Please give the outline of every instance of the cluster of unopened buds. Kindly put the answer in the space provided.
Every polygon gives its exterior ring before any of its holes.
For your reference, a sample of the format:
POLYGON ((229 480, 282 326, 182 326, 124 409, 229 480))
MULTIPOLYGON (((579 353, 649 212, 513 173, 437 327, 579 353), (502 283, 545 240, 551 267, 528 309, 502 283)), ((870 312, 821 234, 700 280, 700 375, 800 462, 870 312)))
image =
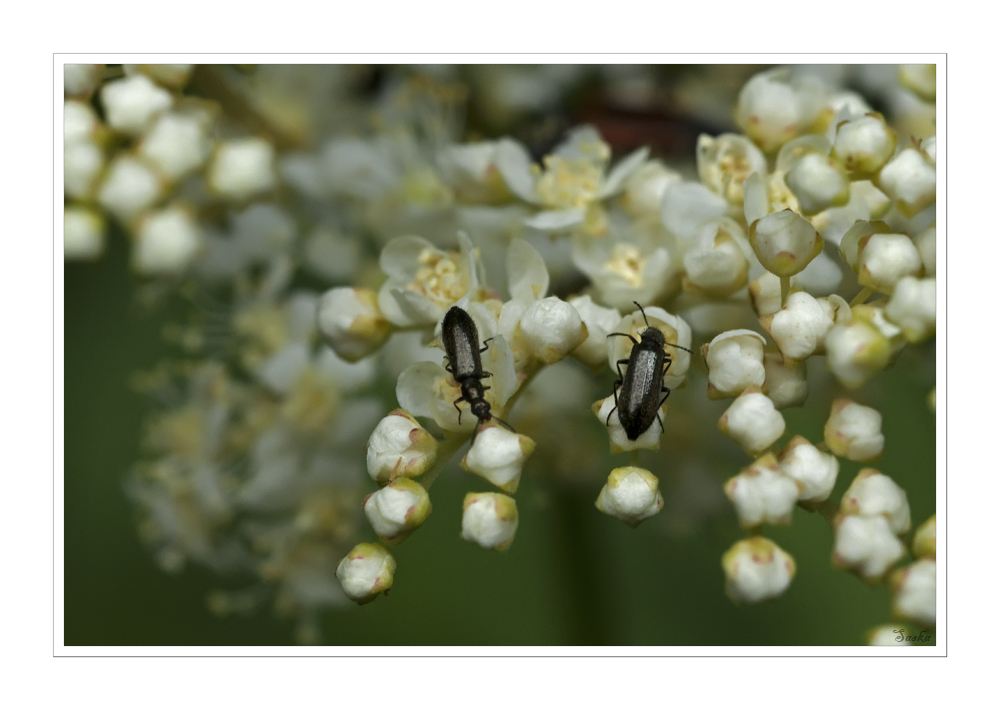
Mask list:
MULTIPOLYGON (((542 431, 523 424, 538 374, 574 359, 580 372, 614 374, 614 387, 598 402, 559 403, 606 429, 611 454, 629 457, 591 491, 598 511, 634 527, 664 509, 657 462, 640 465, 671 428, 667 398, 695 372, 707 373, 706 398, 684 395, 685 412, 704 413, 712 401, 731 400, 717 424, 746 465, 722 485, 747 536, 722 555, 725 591, 737 604, 757 603, 783 594, 797 569, 792 556, 762 534, 763 525, 789 525, 796 507, 823 515, 835 529, 832 562, 871 583, 889 583, 895 615, 926 627, 935 624, 935 518, 918 527, 909 547, 916 562, 900 568, 912 522, 906 492, 887 474, 863 468, 837 504, 831 501, 842 462, 874 463, 883 453, 882 414, 866 404, 862 386, 894 363, 904 349, 935 337, 936 137, 911 138, 893 128, 933 120, 934 69, 903 67, 896 87, 908 97, 888 121, 854 92, 834 90, 808 74, 782 67, 753 76, 740 93, 734 116, 741 132, 699 137, 696 154, 697 179, 681 175, 642 147, 617 160, 595 127, 578 127, 540 161, 512 137, 466 144, 448 119, 447 92, 427 81, 395 82, 370 123, 343 122, 322 135, 313 97, 294 97, 286 87, 317 81, 331 102, 347 101, 350 71, 274 69, 247 83, 220 70, 201 69, 201 86, 220 84, 265 136, 251 135, 216 103, 184 94, 191 65, 129 66, 105 82, 99 65, 67 65, 65 114, 66 257, 94 258, 104 249, 107 216, 131 235, 131 261, 138 274, 170 284, 186 277, 231 288, 235 362, 196 371, 193 401, 160 422, 158 460, 132 493, 150 513, 151 537, 174 557, 251 569, 310 611, 345 596, 365 604, 391 588, 397 566, 390 550, 416 533, 432 514, 431 485, 459 452, 461 468, 483 480, 466 494, 457 528, 463 539, 491 551, 510 549, 518 528, 517 490, 528 459, 544 451, 542 431), (789 430, 782 411, 808 403, 828 413, 822 442, 789 430), (365 465, 376 490, 362 500, 346 452, 361 427, 367 440, 365 465), (382 371, 394 373, 397 409, 363 389, 382 371), (808 366, 825 361, 830 376, 810 399, 808 366), (325 284, 316 292, 292 289, 300 269, 325 284), (250 519, 236 537, 226 537, 239 513, 287 513, 250 519), (355 543, 362 513, 377 541, 355 543), (369 246, 378 250, 378 275, 363 262, 369 246), (252 474, 244 479, 229 474, 246 459, 252 474)), ((873 644, 893 638, 883 627, 872 632, 873 644)), ((714 426, 698 440, 714 449, 714 426)))

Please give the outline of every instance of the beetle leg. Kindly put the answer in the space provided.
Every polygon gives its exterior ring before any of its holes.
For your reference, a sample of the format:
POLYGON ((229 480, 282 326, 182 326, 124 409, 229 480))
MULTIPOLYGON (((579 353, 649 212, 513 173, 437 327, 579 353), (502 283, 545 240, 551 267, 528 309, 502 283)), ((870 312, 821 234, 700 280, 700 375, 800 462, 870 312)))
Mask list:
POLYGON ((460 398, 454 401, 453 404, 459 413, 458 423, 461 424, 462 411, 458 404, 459 402, 468 401, 464 397, 460 397, 460 398))
POLYGON ((620 369, 620 365, 624 363, 626 364, 629 363, 629 359, 621 359, 616 362, 617 371, 619 375, 619 379, 618 384, 623 383, 623 379, 624 377, 620 369))
POLYGON ((657 410, 657 420, 660 424, 661 428, 661 431, 666 432, 659 414, 660 409, 670 394, 670 389, 664 386, 660 391, 666 393, 662 400, 660 400, 657 410))
POLYGON ((484 347, 479 351, 481 353, 486 352, 489 348, 486 344, 495 338, 491 337, 484 341, 483 342, 484 347))
POLYGON ((613 393, 615 401, 615 406, 610 410, 606 420, 606 427, 609 427, 610 417, 613 412, 618 408, 618 401, 617 397, 618 391, 619 386, 622 384, 622 380, 618 380, 620 381, 615 382, 613 388, 613 393))
POLYGON ((482 374, 482 378, 491 377, 493 376, 493 373, 487 372, 484 371, 482 374))

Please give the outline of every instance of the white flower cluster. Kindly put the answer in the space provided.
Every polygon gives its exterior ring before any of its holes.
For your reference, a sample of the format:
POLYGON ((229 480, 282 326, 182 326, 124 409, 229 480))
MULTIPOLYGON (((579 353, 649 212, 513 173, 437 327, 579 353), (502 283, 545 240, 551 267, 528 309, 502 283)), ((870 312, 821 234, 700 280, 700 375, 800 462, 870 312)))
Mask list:
MULTIPOLYGON (((631 465, 614 467, 596 498, 597 509, 634 527, 665 508, 658 477, 673 466, 670 456, 639 467, 640 451, 678 440, 727 456, 715 426, 736 444, 736 474, 723 485, 741 526, 751 531, 722 558, 727 595, 750 604, 781 595, 796 573, 792 556, 759 534, 762 524, 791 524, 796 506, 829 514, 841 459, 874 461, 884 450, 881 412, 832 394, 835 386, 855 390, 935 334, 936 140, 924 131, 913 141, 897 127, 920 125, 924 113, 886 119, 857 95, 790 67, 752 76, 736 100, 736 132, 699 137, 689 178, 640 147, 617 153, 595 126, 576 126, 545 152, 507 136, 465 143, 463 89, 450 69, 408 69, 361 99, 356 70, 345 67, 223 67, 179 65, 67 65, 65 72, 65 252, 67 258, 97 258, 116 229, 130 236, 131 262, 140 276, 232 294, 222 329, 196 324, 177 330, 179 343, 209 363, 186 373, 187 401, 151 425, 152 462, 138 473, 131 491, 148 517, 144 529, 169 567, 189 558, 214 567, 249 569, 278 588, 280 606, 308 611, 346 599, 366 604, 391 587, 396 564, 390 551, 431 520, 430 485, 468 442, 459 466, 500 491, 468 492, 462 508, 461 537, 491 551, 510 548, 519 523, 515 495, 529 457, 553 480, 597 487, 609 468, 583 431, 605 428, 613 455, 629 451, 631 465), (785 410, 809 404, 827 411, 823 443, 810 443, 785 410), (707 395, 666 398, 702 368, 691 357, 696 338, 707 374, 707 395), (350 446, 367 437, 368 496, 358 484, 361 462, 350 446), (395 403, 376 398, 368 384, 395 380, 395 403), (379 541, 356 545, 363 517, 379 541)), ((836 521, 835 562, 871 581, 884 579, 901 556, 910 516, 905 493, 883 475, 866 468, 844 496, 836 521)), ((588 70, 469 68, 471 86, 487 86, 486 122, 545 110, 588 70)), ((894 576, 896 610, 914 621, 927 621, 928 560, 894 576)), ((901 92, 933 97, 934 77, 911 69, 901 73, 901 92)))

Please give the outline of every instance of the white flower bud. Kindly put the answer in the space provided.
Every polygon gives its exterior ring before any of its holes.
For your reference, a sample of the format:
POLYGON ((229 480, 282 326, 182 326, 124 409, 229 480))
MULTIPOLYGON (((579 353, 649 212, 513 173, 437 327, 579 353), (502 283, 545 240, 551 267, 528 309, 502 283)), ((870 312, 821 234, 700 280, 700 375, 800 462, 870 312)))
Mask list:
POLYGON ((702 354, 709 369, 708 382, 708 398, 719 399, 737 396, 752 385, 763 386, 765 380, 764 357, 763 349, 766 342, 763 336, 753 331, 741 329, 723 332, 717 336, 708 344, 702 346, 702 354))
POLYGON ((771 153, 796 136, 806 131, 824 108, 825 96, 818 83, 808 79, 793 78, 787 67, 781 67, 755 75, 741 89, 735 111, 735 119, 738 126, 765 152, 771 153))
POLYGON ((750 283, 748 290, 753 307, 759 317, 763 317, 777 312, 782 307, 781 288, 781 282, 779 277, 770 272, 766 272, 757 279, 750 283))
POLYGON ((595 369, 603 366, 607 359, 607 337, 615 328, 622 319, 621 313, 617 309, 602 307, 594 303, 589 295, 571 298, 569 302, 577 311, 586 329, 587 337, 571 354, 580 361, 595 369))
POLYGON ((520 329, 533 355, 548 365, 560 360, 572 351, 586 339, 587 334, 579 314, 573 306, 557 297, 552 296, 532 303, 525 312, 520 321, 520 329))
POLYGON ((828 208, 846 205, 850 197, 849 181, 843 168, 835 159, 817 152, 808 152, 795 162, 787 174, 785 180, 799 202, 802 213, 806 215, 814 215, 828 208))
POLYGON ((65 145, 64 158, 64 190, 67 197, 80 200, 89 199, 95 187, 97 178, 104 165, 104 157, 103 152, 97 144, 89 141, 75 141, 65 145))
POLYGON ((906 234, 874 234, 859 240, 858 280, 861 285, 870 287, 881 293, 891 294, 899 280, 906 276, 917 276, 922 268, 922 263, 919 252, 911 239, 906 234))
POLYGON ((370 477, 380 485, 400 477, 414 478, 423 474, 436 460, 438 442, 410 414, 398 408, 381 420, 371 435, 366 448, 367 466, 370 477))
POLYGON ((338 287, 328 291, 321 297, 317 311, 318 327, 325 340, 338 356, 350 362, 356 362, 380 348, 390 334, 391 328, 379 309, 377 294, 370 289, 345 287, 338 287))
POLYGON ((759 149, 747 137, 737 134, 725 133, 714 138, 704 134, 699 136, 697 144, 696 155, 698 172, 701 182, 732 205, 741 206, 744 200, 743 183, 754 173, 767 173, 767 161, 759 149))
POLYGON ((927 626, 934 626, 936 622, 936 561, 929 559, 922 559, 894 573, 889 581, 893 592, 893 613, 927 626))
POLYGON ((811 224, 802 216, 790 210, 769 214, 753 223, 750 227, 749 241, 760 263, 770 272, 782 277, 789 277, 801 271, 823 250, 823 239, 811 224))
POLYGON ((275 148, 267 141, 256 138, 243 138, 222 143, 217 149, 208 170, 208 184, 212 190, 227 198, 238 200, 244 200, 271 189, 276 185, 275 169, 275 148))
POLYGON ((869 114, 838 125, 833 147, 833 156, 840 160, 855 179, 874 176, 887 162, 892 156, 895 150, 897 139, 895 131, 886 124, 884 118, 879 114, 869 114))
POLYGON ((592 410, 603 425, 607 426, 610 443, 610 449, 613 454, 645 448, 652 450, 658 450, 660 445, 660 438, 663 432, 659 422, 663 421, 667 411, 667 404, 663 405, 657 412, 660 421, 654 419, 650 426, 634 440, 630 440, 619 418, 614 396, 595 402, 592 406, 592 410))
POLYGON ((129 223, 158 200, 163 192, 162 180, 147 166, 139 160, 127 155, 122 155, 112 162, 105 175, 98 194, 98 200, 102 206, 125 223, 129 223))
POLYGON ((820 451, 802 436, 795 435, 782 452, 779 461, 780 470, 787 476, 799 484, 798 500, 803 502, 818 503, 828 499, 835 485, 839 469, 839 462, 835 456, 820 451))
POLYGON ((934 277, 936 274, 936 226, 931 226, 917 235, 913 240, 920 254, 924 269, 924 273, 926 277, 934 277))
POLYGON ((783 307, 776 313, 760 319, 761 324, 774 340, 784 357, 790 360, 804 360, 822 348, 825 337, 834 325, 832 306, 828 302, 818 300, 805 292, 796 292, 789 295, 783 307))
POLYGON ((104 66, 100 64, 72 64, 66 63, 64 67, 64 91, 66 95, 84 98, 88 97, 100 82, 104 66))
POLYGON ((883 370, 889 363, 892 352, 891 344, 882 332, 866 318, 854 317, 848 320, 837 324, 828 332, 824 343, 827 356, 827 366, 845 387, 853 389, 862 385, 874 374, 883 370))
POLYGON ((898 535, 908 532, 911 526, 910 509, 905 491, 887 476, 870 467, 860 471, 842 498, 840 510, 844 515, 882 516, 887 519, 893 532, 898 535))
MULTIPOLYGON (((99 256, 103 251, 105 240, 105 225, 104 220, 100 214, 93 210, 79 207, 66 207, 64 214, 64 259, 93 259, 99 256)), ((602 350, 602 360, 604 354, 602 350)))
POLYGON ((726 594, 734 603, 749 604, 756 603, 779 596, 787 589, 796 571, 795 563, 792 557, 773 542, 763 537, 753 537, 737 542, 723 555, 722 564, 726 579, 726 594))
POLYGON ((757 387, 750 387, 736 398, 719 420, 719 428, 739 444, 750 456, 755 456, 766 449, 785 433, 785 422, 781 414, 776 409, 773 402, 757 387))
POLYGON ((658 513, 664 505, 664 500, 658 489, 658 479, 649 471, 638 467, 628 466, 614 469, 610 474, 607 482, 601 491, 595 505, 601 512, 621 520, 630 526, 635 527, 642 521, 658 513))
POLYGON ((108 125, 118 130, 131 135, 137 135, 143 132, 155 115, 169 108, 173 101, 171 94, 163 88, 156 86, 148 77, 136 75, 107 83, 101 88, 101 100, 104 107, 108 125))
POLYGON ((841 256, 856 274, 859 269, 859 253, 861 240, 877 233, 882 234, 890 233, 890 229, 884 221, 871 221, 857 220, 845 233, 841 239, 838 249, 841 256))
POLYGON ((835 542, 833 554, 833 561, 837 566, 855 571, 869 582, 877 582, 905 553, 905 547, 894 534, 887 519, 881 516, 870 517, 857 515, 849 515, 838 520, 835 530, 835 542))
POLYGON ((915 532, 912 544, 913 555, 918 558, 932 558, 936 557, 936 516, 932 515, 929 519, 919 526, 915 532))
POLYGON ((936 198, 936 179, 935 166, 917 149, 908 147, 902 150, 883 167, 878 176, 878 187, 890 197, 906 217, 912 217, 934 202, 936 198))
POLYGON ((904 335, 909 342, 916 343, 927 339, 935 334, 936 324, 936 278, 920 279, 908 276, 901 279, 897 284, 885 307, 885 317, 901 327, 904 335))
POLYGON ((936 95, 936 64, 901 64, 899 68, 898 78, 901 84, 912 91, 925 101, 934 102, 936 95))
POLYGON ((188 211, 180 207, 171 207, 149 214, 138 225, 136 244, 132 252, 132 262, 138 273, 146 275, 164 275, 181 273, 190 265, 202 247, 202 236, 199 228, 188 211))
POLYGON ((625 184, 625 189, 622 200, 626 209, 635 216, 659 216, 664 196, 671 184, 682 182, 682 176, 656 159, 647 162, 630 175, 625 184))
POLYGON ((715 218, 703 224, 697 231, 683 257, 685 271, 684 286, 686 291, 716 296, 725 296, 735 292, 747 285, 752 251, 738 224, 730 218, 715 218))
POLYGON ((830 416, 824 426, 824 441, 831 452, 838 456, 861 462, 872 461, 881 455, 884 444, 884 437, 881 432, 882 416, 877 410, 853 402, 847 399, 838 399, 833 402, 830 416))
POLYGON ((515 500, 507 495, 496 493, 468 493, 463 501, 462 538, 488 549, 505 550, 512 544, 518 525, 518 514, 515 500))
POLYGON ((786 363, 782 355, 778 352, 764 353, 765 382, 762 388, 778 410, 791 406, 801 406, 805 401, 808 394, 808 383, 806 379, 806 367, 804 362, 792 364, 786 363))
POLYGON ((526 436, 515 433, 495 425, 486 427, 479 431, 473 444, 461 462, 463 468, 482 477, 506 492, 513 494, 517 489, 524 464, 535 448, 535 442, 526 436))
POLYGON ((780 524, 790 524, 793 511, 799 495, 799 487, 795 480, 784 475, 773 453, 768 453, 758 459, 734 477, 728 480, 724 487, 725 493, 733 503, 741 526, 751 528, 765 523, 780 524))
POLYGON ((161 174, 169 180, 175 181, 205 163, 209 153, 210 141, 207 132, 207 117, 194 114, 176 113, 168 113, 159 117, 143 139, 139 147, 139 154, 158 169, 161 174))
POLYGON ((67 100, 64 104, 64 121, 63 125, 64 139, 64 145, 69 145, 77 142, 90 140, 96 137, 100 122, 93 108, 84 102, 67 100))
POLYGON ((376 492, 366 497, 363 504, 365 514, 376 533, 385 544, 398 544, 425 521, 431 510, 431 503, 426 489, 421 485, 407 478, 400 478, 392 481, 376 492))
POLYGON ((936 136, 932 135, 924 138, 920 140, 920 150, 930 162, 932 164, 936 166, 936 136))
POLYGON ((340 561, 336 570, 336 574, 346 596, 359 604, 365 604, 374 600, 378 595, 391 587, 396 566, 395 560, 382 545, 375 543, 361 543, 353 548, 349 554, 340 561))

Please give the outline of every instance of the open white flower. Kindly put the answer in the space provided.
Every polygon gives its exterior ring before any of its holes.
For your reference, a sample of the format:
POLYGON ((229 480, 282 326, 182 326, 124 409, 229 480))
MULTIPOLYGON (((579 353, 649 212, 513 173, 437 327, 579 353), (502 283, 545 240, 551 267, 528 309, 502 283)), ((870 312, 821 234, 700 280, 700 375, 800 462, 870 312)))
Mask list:
POLYGON ((381 252, 379 266, 389 277, 378 293, 378 306, 388 321, 397 326, 406 327, 415 325, 428 326, 441 321, 446 311, 466 295, 477 291, 479 283, 478 268, 471 242, 464 234, 459 234, 460 253, 442 251, 420 236, 402 236, 391 240, 381 252))
POLYGON ((648 470, 632 466, 626 466, 612 471, 596 502, 596 507, 603 513, 616 517, 632 527, 636 527, 641 521, 653 516, 661 510, 664 504, 664 500, 658 489, 658 479, 648 470))
POLYGON ((596 240, 590 239, 573 241, 573 264, 588 277, 596 290, 599 300, 618 310, 628 310, 634 300, 644 304, 653 301, 669 283, 677 266, 672 262, 669 249, 665 243, 651 238, 629 239, 619 239, 612 235, 604 239, 596 240))
POLYGON ((743 135, 728 133, 724 133, 714 138, 705 134, 699 135, 696 152, 698 172, 702 182, 732 205, 742 207, 744 198, 743 183, 753 173, 764 173, 768 169, 765 157, 753 142, 743 135))
POLYGON ((619 418, 614 395, 595 402, 592 406, 592 410, 603 425, 607 426, 609 435, 611 452, 618 453, 646 448, 658 451, 660 438, 663 432, 660 422, 663 422, 667 412, 667 404, 662 405, 657 411, 658 421, 655 417, 649 427, 634 440, 630 439, 619 418))
POLYGON ((599 213, 601 201, 614 196, 623 190, 628 177, 643 165, 648 155, 648 149, 641 148, 624 158, 611 171, 607 170, 611 155, 610 147, 593 127, 585 126, 573 130, 564 142, 551 154, 545 157, 541 168, 532 165, 530 156, 524 147, 512 139, 501 139, 496 150, 496 165, 511 191, 523 200, 543 209, 525 221, 527 225, 543 231, 553 231, 583 225, 586 231, 599 230, 603 220, 599 213))

